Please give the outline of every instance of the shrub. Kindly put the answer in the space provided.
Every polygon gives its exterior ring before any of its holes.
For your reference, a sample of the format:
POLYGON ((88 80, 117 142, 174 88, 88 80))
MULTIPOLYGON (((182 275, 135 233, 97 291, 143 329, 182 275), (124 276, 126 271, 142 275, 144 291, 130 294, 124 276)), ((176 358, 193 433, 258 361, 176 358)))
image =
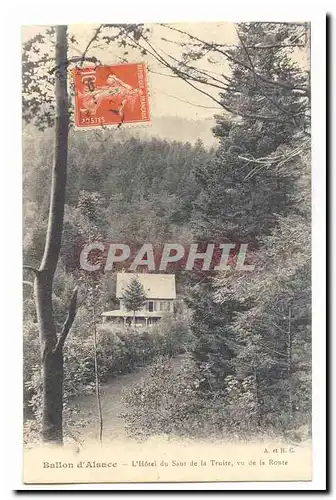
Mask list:
MULTIPOLYGON (((184 350, 183 342, 188 342, 188 327, 185 321, 168 318, 151 329, 145 330, 131 328, 117 329, 110 324, 98 325, 97 330, 97 352, 99 375, 100 381, 106 381, 109 377, 127 373, 151 363, 160 356, 175 356, 184 350)), ((64 421, 71 418, 71 410, 70 399, 75 396, 92 393, 95 389, 94 352, 92 333, 91 327, 87 323, 81 332, 78 324, 68 338, 64 348, 64 421)), ((38 335, 36 323, 29 323, 25 324, 24 347, 24 355, 25 399, 26 405, 32 412, 38 424, 41 419, 42 397, 42 385, 38 335)))
POLYGON ((122 414, 127 433, 138 440, 146 439, 152 436, 166 434, 182 437, 208 439, 247 439, 258 436, 282 436, 297 440, 304 439, 309 433, 308 425, 299 411, 293 414, 291 425, 296 431, 288 434, 289 423, 287 413, 274 406, 268 415, 268 420, 261 421, 261 409, 258 401, 254 377, 249 376, 244 378, 228 376, 222 389, 215 392, 211 386, 211 382, 204 378, 204 372, 198 369, 190 356, 183 358, 179 371, 173 369, 171 361, 167 358, 158 359, 148 370, 147 376, 130 389, 123 392, 126 411, 122 414), (205 389, 208 381, 209 388, 205 389))
POLYGON ((29 320, 24 324, 23 333, 23 388, 24 410, 25 416, 29 416, 30 412, 29 402, 34 393, 34 388, 29 385, 35 371, 40 365, 40 356, 39 337, 37 324, 29 320))
POLYGON ((195 437, 207 434, 207 420, 204 416, 204 402, 199 396, 197 389, 200 383, 195 373, 195 367, 193 361, 188 357, 183 360, 179 370, 175 372, 169 358, 159 358, 148 370, 148 375, 131 389, 123 393, 123 398, 127 411, 121 416, 124 418, 126 430, 130 436, 140 439, 155 435, 170 434, 182 436, 195 437))

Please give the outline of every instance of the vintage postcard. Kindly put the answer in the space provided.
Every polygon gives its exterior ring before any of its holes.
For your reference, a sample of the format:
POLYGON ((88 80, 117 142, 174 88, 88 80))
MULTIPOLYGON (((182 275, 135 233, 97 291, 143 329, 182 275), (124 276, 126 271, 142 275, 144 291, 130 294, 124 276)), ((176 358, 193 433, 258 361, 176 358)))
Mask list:
POLYGON ((109 483, 312 481, 312 464, 311 148, 311 23, 298 19, 294 21, 193 22, 140 24, 78 24, 22 27, 23 167, 23 373, 24 380, 23 483, 30 485, 109 483))

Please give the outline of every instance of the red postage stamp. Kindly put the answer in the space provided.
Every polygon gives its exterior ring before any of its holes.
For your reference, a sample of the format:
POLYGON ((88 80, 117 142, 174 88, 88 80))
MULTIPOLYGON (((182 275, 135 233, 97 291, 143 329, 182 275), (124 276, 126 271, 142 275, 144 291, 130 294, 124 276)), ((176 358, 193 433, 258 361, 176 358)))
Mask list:
POLYGON ((114 125, 119 126, 123 123, 150 122, 146 67, 145 63, 134 63, 109 66, 101 66, 78 68, 73 69, 75 97, 75 127, 86 128, 99 127, 103 125, 114 125))

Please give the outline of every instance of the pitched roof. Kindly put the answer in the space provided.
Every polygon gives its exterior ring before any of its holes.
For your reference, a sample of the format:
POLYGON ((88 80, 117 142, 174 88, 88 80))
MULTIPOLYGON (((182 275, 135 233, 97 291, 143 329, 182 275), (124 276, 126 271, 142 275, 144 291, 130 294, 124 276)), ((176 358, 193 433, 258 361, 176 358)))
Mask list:
POLYGON ((116 297, 121 298, 124 289, 129 283, 134 276, 138 277, 145 290, 146 297, 149 299, 176 299, 175 274, 159 274, 137 273, 118 273, 117 276, 116 297))

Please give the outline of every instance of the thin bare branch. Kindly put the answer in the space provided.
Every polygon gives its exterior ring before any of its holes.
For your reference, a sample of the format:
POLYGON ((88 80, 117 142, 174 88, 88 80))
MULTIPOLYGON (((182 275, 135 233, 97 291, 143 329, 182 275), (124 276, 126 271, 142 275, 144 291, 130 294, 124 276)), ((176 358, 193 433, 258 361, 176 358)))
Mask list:
MULTIPOLYGON (((257 114, 243 113, 239 110, 236 110, 231 107, 223 102, 217 99, 209 93, 193 84, 190 80, 192 79, 189 75, 183 72, 174 66, 173 66, 165 59, 150 45, 152 50, 143 47, 141 44, 134 40, 128 35, 126 35, 135 45, 142 50, 146 50, 153 58, 168 68, 175 74, 177 75, 190 86, 199 92, 208 97, 224 109, 231 114, 245 118, 252 119, 259 119, 265 121, 283 122, 284 118, 282 119, 278 117, 266 115, 257 114)), ((205 85, 208 83, 198 81, 198 83, 205 85)))
MULTIPOLYGON (((188 70, 192 70, 197 72, 201 75, 203 75, 207 78, 211 79, 216 82, 220 84, 220 86, 218 85, 212 84, 215 87, 223 89, 228 85, 224 81, 212 75, 217 73, 208 71, 202 70, 196 67, 186 63, 178 59, 165 51, 161 47, 160 51, 178 64, 179 68, 177 68, 181 71, 180 67, 184 67, 184 69, 188 70)), ((197 79, 190 74, 190 78, 194 79, 199 82, 204 83, 200 80, 196 80, 197 79)), ((148 39, 143 36, 141 37, 150 45, 148 39)), ((223 75, 217 74, 217 76, 221 76, 227 80, 223 75)), ((203 82, 210 85, 211 86, 211 82, 203 82)), ((187 75, 190 73, 183 72, 187 75)))
POLYGON ((35 273, 36 274, 40 273, 38 272, 40 271, 36 268, 32 266, 28 265, 24 265, 23 268, 23 269, 31 271, 35 273))
MULTIPOLYGON (((252 72, 252 68, 247 64, 239 60, 234 57, 228 52, 218 47, 222 46, 213 42, 207 42, 189 33, 174 27, 161 23, 160 25, 169 29, 180 33, 181 34, 188 36, 191 40, 195 40, 203 44, 205 48, 210 48, 215 51, 225 56, 229 60, 234 63, 239 65, 252 72)), ((296 86, 289 82, 280 80, 271 80, 260 74, 256 72, 256 76, 261 80, 271 85, 292 90, 297 89, 303 90, 307 92, 310 90, 306 88, 301 86, 296 86)))
POLYGON ((92 44, 97 38, 101 31, 104 25, 102 23, 95 31, 95 32, 93 36, 88 43, 82 55, 81 63, 81 67, 83 65, 86 55, 89 49, 92 44))
POLYGON ((178 66, 174 66, 167 61, 152 45, 148 40, 148 39, 142 36, 142 38, 148 45, 161 61, 161 63, 168 67, 176 74, 180 77, 184 76, 184 77, 202 84, 223 90, 225 90, 226 84, 223 82, 207 74, 203 71, 196 68, 190 65, 190 69, 195 70, 206 75, 208 79, 209 78, 219 81, 221 85, 216 84, 208 81, 204 81, 201 77, 194 76, 178 67, 183 63, 174 57, 165 53, 161 48, 161 51, 170 58, 174 60, 178 65, 178 66))
POLYGON ((167 96, 177 100, 193 106, 196 107, 207 109, 219 109, 219 107, 217 106, 207 106, 194 103, 191 102, 178 97, 164 92, 160 92, 167 96))
POLYGON ((32 282, 24 280, 23 283, 25 285, 27 285, 31 287, 34 287, 34 284, 32 282))

